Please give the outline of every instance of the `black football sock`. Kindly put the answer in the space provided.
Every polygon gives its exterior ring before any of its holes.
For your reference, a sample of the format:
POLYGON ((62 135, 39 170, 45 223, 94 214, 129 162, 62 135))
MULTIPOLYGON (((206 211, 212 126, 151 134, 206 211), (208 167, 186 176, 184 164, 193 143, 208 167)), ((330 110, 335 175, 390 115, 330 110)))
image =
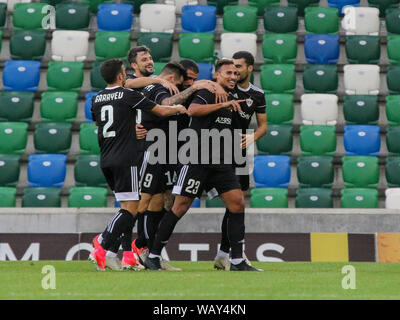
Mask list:
POLYGON ((221 235, 220 250, 224 252, 229 254, 230 248, 229 237, 228 239, 227 223, 228 219, 231 214, 227 208, 226 211, 222 221, 221 228, 221 235))
POLYGON ((121 235, 115 242, 115 244, 111 246, 112 247, 108 250, 111 251, 115 253, 117 253, 118 252, 121 245, 122 237, 121 235))
POLYGON ((151 254, 160 256, 163 248, 167 243, 176 225, 180 218, 179 218, 171 211, 166 212, 165 214, 161 221, 158 229, 156 233, 152 249, 151 250, 151 254))
POLYGON ((232 213, 229 215, 227 227, 228 235, 232 253, 232 259, 239 259, 243 257, 243 248, 245 233, 244 213, 232 213))
POLYGON ((119 239, 124 232, 126 228, 131 222, 131 216, 130 212, 124 209, 120 209, 114 216, 109 223, 106 230, 103 234, 103 240, 101 244, 103 249, 112 251, 117 247, 117 243, 119 239))
POLYGON ((136 245, 139 249, 145 247, 147 243, 145 235, 144 228, 145 212, 141 212, 143 213, 138 213, 137 218, 138 223, 137 224, 137 238, 135 243, 136 245))
POLYGON ((121 243, 123 251, 131 251, 132 233, 132 231, 134 227, 136 221, 136 217, 135 217, 131 214, 129 214, 129 218, 131 219, 126 219, 126 223, 121 239, 121 243))
POLYGON ((162 219, 164 215, 167 211, 164 209, 160 211, 146 211, 147 215, 146 214, 145 225, 145 232, 147 240, 147 246, 150 250, 152 248, 156 232, 162 219))

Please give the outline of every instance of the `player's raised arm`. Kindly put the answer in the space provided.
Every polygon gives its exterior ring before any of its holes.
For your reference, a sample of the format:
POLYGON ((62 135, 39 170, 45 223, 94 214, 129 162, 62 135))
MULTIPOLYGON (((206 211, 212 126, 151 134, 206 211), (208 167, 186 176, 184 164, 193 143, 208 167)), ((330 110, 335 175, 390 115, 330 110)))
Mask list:
POLYGON ((156 105, 155 107, 151 109, 151 112, 161 117, 166 117, 178 114, 185 114, 187 113, 187 109, 184 106, 180 105, 165 106, 163 105, 156 105))
POLYGON ((207 105, 201 104, 193 103, 189 106, 187 114, 191 117, 200 117, 205 116, 220 109, 225 108, 229 108, 235 111, 241 111, 240 103, 246 100, 232 100, 223 103, 211 104, 205 104, 207 105))

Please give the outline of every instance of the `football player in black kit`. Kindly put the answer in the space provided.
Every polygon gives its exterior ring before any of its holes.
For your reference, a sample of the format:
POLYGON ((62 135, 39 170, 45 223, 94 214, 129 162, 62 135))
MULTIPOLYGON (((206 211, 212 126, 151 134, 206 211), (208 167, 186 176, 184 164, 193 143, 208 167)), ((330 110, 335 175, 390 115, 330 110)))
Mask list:
POLYGON ((166 117, 181 113, 186 113, 186 108, 180 105, 172 106, 161 106, 148 99, 144 95, 137 91, 123 87, 126 79, 125 68, 121 59, 112 59, 104 62, 101 67, 101 75, 107 83, 107 87, 92 98, 92 113, 95 123, 98 127, 98 140, 101 152, 100 165, 109 186, 114 193, 117 201, 121 201, 121 207, 109 223, 102 235, 102 240, 93 253, 98 269, 103 271, 107 267, 117 270, 124 268, 137 269, 138 265, 131 249, 132 231, 136 220, 137 208, 140 197, 139 190, 140 173, 139 169, 143 161, 143 153, 138 148, 135 126, 136 113, 138 109, 156 114, 161 117, 166 117), (116 255, 118 250, 115 244, 121 241, 124 253, 122 267, 116 255))
MULTIPOLYGON (((235 91, 234 95, 236 99, 243 99, 246 101, 241 104, 241 112, 234 113, 233 118, 233 129, 243 129, 241 147, 244 151, 255 141, 266 134, 267 130, 266 104, 264 92, 250 82, 251 75, 254 67, 254 58, 252 54, 246 51, 238 51, 233 56, 233 61, 240 74, 235 91), (254 133, 246 134, 246 129, 249 129, 251 119, 254 113, 256 114, 257 128, 254 133)), ((229 254, 230 250, 227 228, 227 222, 229 214, 227 209, 221 225, 221 237, 220 248, 215 258, 214 265, 215 269, 229 270, 230 266, 229 254)), ((249 188, 249 174, 242 174, 238 176, 241 186, 241 190, 245 193, 249 188)), ((239 167, 243 167, 243 165, 235 165, 239 167)), ((244 253, 247 263, 248 261, 244 253)))
MULTIPOLYGON (((166 213, 161 221, 155 237, 154 243, 149 255, 145 262, 147 268, 153 270, 161 270, 160 259, 162 249, 170 237, 178 221, 188 210, 193 200, 201 195, 204 189, 215 188, 229 210, 228 225, 228 233, 232 255, 230 271, 258 271, 243 260, 243 247, 245 234, 244 217, 244 200, 242 191, 231 160, 226 158, 226 152, 231 154, 232 146, 232 123, 233 113, 242 111, 239 104, 245 100, 231 100, 224 103, 215 103, 215 95, 206 90, 197 91, 188 110, 191 121, 189 127, 197 133, 198 141, 197 158, 194 162, 182 166, 177 182, 174 186, 173 191, 175 198, 172 210, 166 213), (215 144, 210 135, 207 142, 203 141, 202 135, 203 129, 221 134, 225 137, 227 132, 228 148, 220 148, 222 144, 215 144)), ((232 60, 222 59, 216 63, 215 72, 217 82, 228 91, 234 90, 239 74, 232 60)))

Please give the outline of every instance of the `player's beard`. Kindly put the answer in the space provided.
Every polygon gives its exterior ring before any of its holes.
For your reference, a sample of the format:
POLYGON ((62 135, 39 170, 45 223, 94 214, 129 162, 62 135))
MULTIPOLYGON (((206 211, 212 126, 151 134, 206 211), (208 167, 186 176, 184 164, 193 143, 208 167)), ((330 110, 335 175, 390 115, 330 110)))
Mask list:
POLYGON ((248 79, 249 75, 248 73, 246 76, 238 79, 237 83, 239 84, 243 83, 248 79))
POLYGON ((154 72, 154 68, 153 66, 153 71, 151 72, 146 69, 140 70, 139 70, 142 75, 146 77, 151 76, 154 72))

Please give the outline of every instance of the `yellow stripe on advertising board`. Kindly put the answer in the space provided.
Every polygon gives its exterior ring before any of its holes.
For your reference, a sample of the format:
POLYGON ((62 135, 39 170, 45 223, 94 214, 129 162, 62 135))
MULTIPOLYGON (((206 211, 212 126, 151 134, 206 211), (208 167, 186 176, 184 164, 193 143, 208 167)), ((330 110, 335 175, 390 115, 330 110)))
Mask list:
POLYGON ((378 260, 380 262, 400 262, 400 233, 377 233, 377 240, 378 260))
POLYGON ((348 262, 349 260, 348 237, 347 233, 310 233, 311 251, 311 262, 348 262))

